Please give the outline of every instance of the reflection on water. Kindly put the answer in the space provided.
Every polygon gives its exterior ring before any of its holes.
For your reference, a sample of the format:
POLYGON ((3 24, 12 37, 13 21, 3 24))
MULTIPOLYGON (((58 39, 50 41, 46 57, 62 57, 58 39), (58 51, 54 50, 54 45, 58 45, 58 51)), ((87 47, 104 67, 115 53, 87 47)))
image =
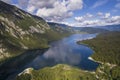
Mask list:
POLYGON ((27 51, 24 53, 14 58, 13 58, 0 66, 0 80, 6 80, 9 76, 9 79, 7 80, 15 80, 13 79, 15 76, 16 75, 22 71, 27 67, 24 67, 28 64, 35 58, 39 55, 41 55, 48 49, 41 49, 43 50, 39 49, 35 49, 37 50, 31 50, 27 51))
POLYGON ((95 37, 96 37, 97 34, 77 34, 73 35, 69 37, 65 38, 62 40, 57 41, 49 45, 51 46, 50 49, 41 56, 39 56, 35 59, 28 65, 26 66, 30 66, 36 68, 34 69, 38 69, 46 66, 51 66, 62 63, 67 64, 74 66, 76 66, 83 69, 88 70, 95 70, 97 67, 98 65, 99 64, 88 59, 88 58, 93 52, 90 48, 84 45, 80 45, 76 44, 76 42, 82 40, 91 39, 95 37))

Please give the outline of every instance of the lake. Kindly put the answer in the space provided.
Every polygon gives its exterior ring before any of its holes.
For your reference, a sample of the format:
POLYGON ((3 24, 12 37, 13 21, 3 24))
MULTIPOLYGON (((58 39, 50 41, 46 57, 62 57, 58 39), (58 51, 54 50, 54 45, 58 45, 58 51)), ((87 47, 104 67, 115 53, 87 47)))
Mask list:
POLYGON ((95 62, 88 59, 88 58, 92 53, 93 55, 93 50, 91 49, 87 46, 80 44, 82 45, 79 45, 75 42, 84 40, 89 39, 91 39, 95 37, 96 37, 97 34, 75 34, 71 36, 55 42, 51 43, 50 46, 49 50, 45 52, 41 57, 41 55, 36 57, 29 65, 26 66, 28 67, 32 67, 36 69, 37 69, 47 66, 53 66, 57 64, 67 64, 78 67, 82 69, 89 70, 95 70, 97 68, 98 64, 98 63, 95 62))
POLYGON ((93 61, 88 59, 88 57, 92 55, 94 51, 92 49, 85 45, 80 44, 79 46, 76 42, 88 39, 92 39, 92 38, 96 37, 97 34, 75 34, 65 38, 58 41, 56 41, 50 44, 50 48, 47 50, 42 51, 40 50, 34 50, 28 51, 21 55, 16 58, 12 59, 14 60, 9 61, 1 66, 0 67, 0 80, 2 79, 13 80, 16 75, 25 69, 31 67, 35 69, 38 69, 50 66, 53 66, 59 64, 66 64, 77 67, 81 69, 92 71, 96 70, 99 64, 93 61))

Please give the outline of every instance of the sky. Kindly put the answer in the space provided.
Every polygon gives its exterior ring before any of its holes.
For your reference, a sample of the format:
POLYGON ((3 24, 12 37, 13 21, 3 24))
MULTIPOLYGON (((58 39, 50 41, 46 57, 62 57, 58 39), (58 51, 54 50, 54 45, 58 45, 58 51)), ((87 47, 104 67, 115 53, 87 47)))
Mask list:
POLYGON ((3 1, 16 6, 32 14, 39 16, 43 18, 47 21, 50 22, 54 22, 66 24, 71 26, 80 27, 97 26, 114 25, 120 24, 120 0, 1 0, 3 1))

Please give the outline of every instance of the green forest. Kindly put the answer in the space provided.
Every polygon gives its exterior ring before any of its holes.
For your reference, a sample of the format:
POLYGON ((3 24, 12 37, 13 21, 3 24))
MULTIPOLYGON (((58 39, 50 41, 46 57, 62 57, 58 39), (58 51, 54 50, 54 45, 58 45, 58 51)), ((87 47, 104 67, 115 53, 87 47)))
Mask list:
POLYGON ((46 67, 42 69, 38 70, 34 70, 31 68, 29 68, 29 73, 23 73, 15 78, 17 79, 15 80, 96 80, 97 79, 94 74, 96 74, 91 72, 86 72, 83 70, 81 70, 77 68, 69 66, 65 64, 58 64, 58 65, 51 67, 46 67))
MULTIPOLYGON (((112 77, 110 78, 113 80, 120 80, 120 32, 107 32, 105 33, 99 34, 96 38, 89 40, 85 40, 81 42, 82 41, 77 42, 78 44, 82 44, 81 43, 85 44, 89 46, 94 50, 94 54, 91 56, 94 60, 102 62, 103 64, 108 63, 112 64, 106 67, 106 65, 100 65, 105 67, 104 68, 104 69, 101 70, 108 73, 106 74, 110 74, 108 75, 112 77), (114 64, 114 68, 113 66, 114 64)), ((98 69, 100 69, 99 67, 98 69)))

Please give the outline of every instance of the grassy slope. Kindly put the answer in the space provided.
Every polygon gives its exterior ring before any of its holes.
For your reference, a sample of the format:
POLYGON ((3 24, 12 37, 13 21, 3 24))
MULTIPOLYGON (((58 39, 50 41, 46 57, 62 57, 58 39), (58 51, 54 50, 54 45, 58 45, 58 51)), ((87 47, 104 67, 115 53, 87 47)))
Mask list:
POLYGON ((96 80, 95 75, 94 77, 94 73, 86 72, 82 70, 72 67, 69 66, 64 64, 65 65, 62 64, 60 64, 53 67, 48 67, 38 70, 30 70, 30 73, 24 73, 19 76, 17 76, 16 80, 96 80))

